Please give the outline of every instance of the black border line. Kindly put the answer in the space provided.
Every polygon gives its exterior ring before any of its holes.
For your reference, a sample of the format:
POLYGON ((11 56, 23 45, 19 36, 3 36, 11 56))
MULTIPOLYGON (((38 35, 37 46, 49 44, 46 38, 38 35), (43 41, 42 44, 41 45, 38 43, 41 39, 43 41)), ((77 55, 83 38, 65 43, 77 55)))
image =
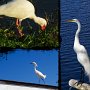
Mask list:
POLYGON ((61 17, 60 8, 60 0, 58 0, 58 33, 59 31, 58 35, 59 41, 58 39, 59 44, 58 53, 58 89, 61 90, 61 67, 60 54, 61 41, 62 41, 60 34, 61 21, 61 17))

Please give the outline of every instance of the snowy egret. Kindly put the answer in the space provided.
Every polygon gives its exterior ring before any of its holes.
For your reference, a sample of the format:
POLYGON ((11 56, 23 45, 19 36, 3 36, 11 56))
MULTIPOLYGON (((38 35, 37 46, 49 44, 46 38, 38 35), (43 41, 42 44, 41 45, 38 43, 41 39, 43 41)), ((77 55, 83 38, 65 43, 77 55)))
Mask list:
POLYGON ((75 37, 74 44, 73 48, 77 56, 77 58, 79 62, 83 67, 87 76, 89 77, 89 82, 90 80, 90 62, 89 57, 87 51, 84 46, 80 44, 79 39, 79 34, 81 29, 81 25, 78 19, 71 19, 73 20, 68 20, 68 22, 75 22, 78 26, 78 28, 75 34, 75 37))
POLYGON ((39 79, 39 83, 40 83, 40 79, 42 79, 45 85, 45 83, 44 78, 45 80, 46 76, 46 75, 43 74, 35 68, 38 66, 36 62, 35 62, 30 63, 34 65, 34 70, 39 79))
POLYGON ((22 36, 25 35, 21 32, 23 31, 19 28, 21 25, 22 20, 27 19, 25 18, 30 18, 31 19, 36 23, 41 26, 41 29, 44 30, 45 30, 45 29, 47 25, 47 21, 43 18, 36 16, 35 12, 35 8, 33 4, 27 0, 14 0, 12 1, 11 1, 6 4, 0 6, 0 15, 5 15, 5 16, 17 18, 16 23, 16 25, 18 29, 19 34, 22 36))

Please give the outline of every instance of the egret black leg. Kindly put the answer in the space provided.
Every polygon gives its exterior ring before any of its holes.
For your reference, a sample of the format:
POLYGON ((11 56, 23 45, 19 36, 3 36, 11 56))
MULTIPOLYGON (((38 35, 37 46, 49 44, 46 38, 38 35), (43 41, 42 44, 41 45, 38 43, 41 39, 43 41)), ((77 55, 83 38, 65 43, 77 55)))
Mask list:
POLYGON ((84 81, 84 72, 85 72, 83 67, 81 67, 81 70, 80 81, 81 82, 83 83, 84 81))
POLYGON ((39 85, 40 83, 40 77, 39 79, 39 85))
POLYGON ((40 78, 43 80, 43 81, 45 85, 45 82, 43 78, 40 78))
POLYGON ((80 79, 79 81, 74 84, 78 83, 77 84, 77 85, 81 84, 81 86, 83 82, 84 84, 84 69, 85 68, 81 67, 80 79))

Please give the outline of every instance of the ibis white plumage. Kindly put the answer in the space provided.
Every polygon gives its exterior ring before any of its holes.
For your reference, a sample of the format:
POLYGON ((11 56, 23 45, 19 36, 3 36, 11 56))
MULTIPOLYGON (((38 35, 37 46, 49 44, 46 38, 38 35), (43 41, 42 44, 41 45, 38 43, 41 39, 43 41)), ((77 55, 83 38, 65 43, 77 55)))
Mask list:
MULTIPOLYGON (((0 6, 0 15, 5 15, 5 16, 17 18, 16 23, 17 29, 20 25, 22 20, 27 19, 25 18, 30 18, 31 19, 36 23, 41 26, 41 29, 44 30, 45 30, 45 29, 47 25, 47 21, 43 18, 36 16, 35 12, 35 8, 33 4, 27 0, 13 0, 11 1, 6 4, 0 6)), ((23 35, 22 30, 19 30, 19 33, 22 37, 23 35)))
POLYGON ((85 71, 86 75, 88 75, 89 79, 90 82, 90 62, 88 54, 86 49, 85 46, 81 45, 79 41, 79 34, 81 29, 81 25, 79 20, 77 19, 71 19, 73 20, 68 20, 68 22, 75 22, 78 26, 78 28, 75 35, 74 44, 73 48, 77 56, 77 58, 79 62, 83 67, 85 71))
POLYGON ((42 79, 44 81, 44 85, 45 83, 44 78, 45 80, 46 76, 47 75, 42 74, 41 72, 36 69, 37 65, 37 63, 35 62, 30 63, 34 65, 34 70, 39 79, 39 83, 40 83, 40 79, 42 79))

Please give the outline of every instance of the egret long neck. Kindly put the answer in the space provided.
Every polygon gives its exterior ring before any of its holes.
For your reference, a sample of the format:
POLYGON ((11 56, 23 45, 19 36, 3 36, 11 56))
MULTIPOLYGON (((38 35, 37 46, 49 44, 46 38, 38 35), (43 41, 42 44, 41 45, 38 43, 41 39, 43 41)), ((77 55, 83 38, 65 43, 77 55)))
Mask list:
POLYGON ((81 28, 80 22, 78 22, 80 21, 76 22, 78 26, 78 28, 75 35, 75 39, 74 43, 80 44, 79 43, 79 35, 81 28))
POLYGON ((76 32, 75 36, 79 36, 79 31, 80 33, 81 27, 80 22, 77 22, 78 28, 76 32))
POLYGON ((34 70, 36 71, 36 66, 34 66, 34 70))

